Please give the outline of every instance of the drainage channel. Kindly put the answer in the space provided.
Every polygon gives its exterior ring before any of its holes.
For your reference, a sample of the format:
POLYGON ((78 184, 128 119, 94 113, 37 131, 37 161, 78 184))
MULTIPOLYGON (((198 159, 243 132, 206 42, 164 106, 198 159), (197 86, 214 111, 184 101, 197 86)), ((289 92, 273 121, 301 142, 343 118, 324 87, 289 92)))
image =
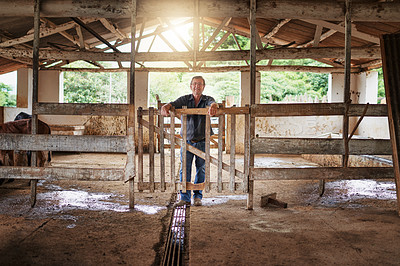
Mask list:
POLYGON ((165 246, 164 255, 162 265, 185 265, 186 258, 186 250, 185 246, 187 246, 188 222, 189 220, 188 216, 190 212, 189 211, 189 207, 185 206, 175 208, 172 216, 165 246))

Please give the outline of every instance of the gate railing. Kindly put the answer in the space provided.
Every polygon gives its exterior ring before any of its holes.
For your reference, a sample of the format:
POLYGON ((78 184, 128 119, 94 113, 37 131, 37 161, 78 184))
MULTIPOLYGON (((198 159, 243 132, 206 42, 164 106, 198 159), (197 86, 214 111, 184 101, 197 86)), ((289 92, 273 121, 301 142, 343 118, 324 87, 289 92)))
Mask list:
MULTIPOLYGON (((138 156, 137 179, 139 192, 146 190, 152 192, 156 190, 163 192, 167 190, 175 191, 180 190, 184 191, 189 190, 204 190, 207 192, 212 189, 220 192, 228 190, 234 192, 239 190, 243 192, 247 192, 248 172, 248 167, 244 166, 244 171, 237 170, 235 166, 236 118, 237 115, 246 115, 246 121, 250 121, 249 112, 249 107, 233 107, 229 108, 220 108, 217 113, 218 121, 218 133, 217 138, 218 157, 211 156, 210 149, 211 149, 210 130, 211 121, 206 108, 174 109, 170 110, 169 122, 169 129, 165 128, 164 123, 164 118, 158 109, 150 108, 146 110, 139 108, 137 112, 138 134, 138 156), (180 182, 175 173, 175 146, 180 146, 183 155, 188 151, 204 159, 205 161, 205 182, 200 184, 194 184, 190 182, 180 182), (187 116, 193 114, 206 116, 206 142, 205 152, 197 149, 183 141, 186 137, 187 132, 186 128, 187 116), (223 153, 225 146, 223 139, 225 132, 225 118, 228 114, 231 118, 231 132, 230 159, 228 164, 223 161, 223 153), (144 157, 143 146, 144 142, 143 133, 143 128, 147 128, 149 133, 149 161, 148 180, 144 180, 144 157), (159 180, 155 180, 155 174, 154 133, 160 140, 160 167, 159 180), (170 182, 166 182, 166 169, 165 164, 166 160, 165 151, 168 147, 170 150, 170 182), (182 136, 175 136, 175 118, 180 116, 182 125, 182 136), (215 165, 218 169, 216 177, 211 178, 210 168, 211 164, 215 165), (222 177, 223 170, 229 172, 229 181, 224 181, 222 177), (164 138, 170 142, 167 148, 164 142, 164 138), (156 116, 158 116, 158 124, 156 124, 156 116)), ((244 157, 244 165, 248 165, 249 145, 245 145, 246 149, 244 157)), ((183 180, 186 180, 185 161, 187 156, 183 156, 183 180)), ((249 139, 247 135, 244 138, 244 142, 249 144, 249 139)))

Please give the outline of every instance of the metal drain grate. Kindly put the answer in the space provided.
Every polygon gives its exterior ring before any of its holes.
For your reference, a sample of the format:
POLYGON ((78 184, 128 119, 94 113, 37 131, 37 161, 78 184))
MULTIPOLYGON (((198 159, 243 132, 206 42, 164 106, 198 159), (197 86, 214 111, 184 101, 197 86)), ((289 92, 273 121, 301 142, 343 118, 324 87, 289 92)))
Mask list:
POLYGON ((162 265, 183 265, 184 259, 185 230, 186 214, 187 206, 182 206, 180 207, 176 207, 172 216, 171 221, 170 227, 168 232, 167 241, 165 248, 164 256, 162 265))

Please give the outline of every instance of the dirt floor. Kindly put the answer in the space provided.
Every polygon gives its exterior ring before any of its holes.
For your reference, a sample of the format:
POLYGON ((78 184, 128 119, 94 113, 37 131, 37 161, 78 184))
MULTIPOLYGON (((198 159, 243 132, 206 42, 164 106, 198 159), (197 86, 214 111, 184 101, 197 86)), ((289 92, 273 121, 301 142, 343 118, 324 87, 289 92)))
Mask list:
MULTIPOLYGON (((253 211, 246 210, 246 195, 241 193, 235 194, 220 194, 213 192, 205 194, 202 207, 189 207, 187 259, 186 263, 192 265, 390 265, 400 265, 400 218, 397 214, 395 185, 393 181, 354 180, 327 182, 326 191, 323 197, 318 196, 318 181, 279 181, 257 182, 255 188, 255 207, 253 211), (275 207, 261 208, 259 203, 261 196, 276 191, 278 199, 288 203, 288 208, 284 209, 275 207)), ((136 193, 136 206, 133 211, 128 209, 128 186, 122 182, 50 181, 39 181, 37 205, 32 209, 29 204, 30 193, 28 181, 18 180, 0 186, 0 265, 159 265, 162 258, 165 239, 172 211, 171 204, 175 196, 171 192, 161 193, 136 193)), ((63 154, 54 154, 52 166, 74 167, 78 164, 84 167, 124 167, 125 155, 63 154)), ((256 165, 293 166, 308 166, 314 164, 297 157, 265 157, 256 159, 256 165)))

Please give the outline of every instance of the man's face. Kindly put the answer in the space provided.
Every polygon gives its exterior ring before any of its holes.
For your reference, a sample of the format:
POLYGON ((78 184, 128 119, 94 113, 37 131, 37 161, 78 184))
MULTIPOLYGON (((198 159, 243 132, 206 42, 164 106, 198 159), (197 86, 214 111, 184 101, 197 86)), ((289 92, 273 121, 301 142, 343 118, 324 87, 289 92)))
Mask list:
POLYGON ((191 84, 190 87, 194 96, 201 96, 204 90, 205 85, 204 84, 202 79, 201 78, 197 79, 193 79, 191 84))

